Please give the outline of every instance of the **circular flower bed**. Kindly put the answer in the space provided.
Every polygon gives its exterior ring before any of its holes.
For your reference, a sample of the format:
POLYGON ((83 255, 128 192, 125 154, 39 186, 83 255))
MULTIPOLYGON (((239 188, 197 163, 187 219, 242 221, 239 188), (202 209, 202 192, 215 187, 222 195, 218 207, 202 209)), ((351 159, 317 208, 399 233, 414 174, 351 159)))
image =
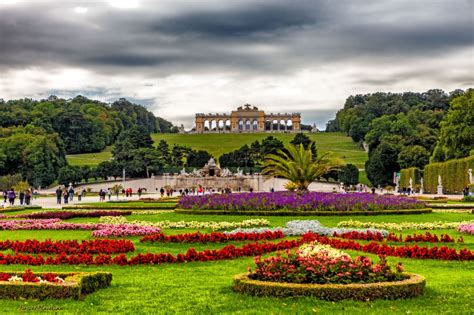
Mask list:
POLYGON ((335 301, 345 299, 369 300, 379 298, 393 299, 417 296, 423 292, 425 281, 421 276, 403 273, 403 266, 399 262, 394 272, 388 264, 384 256, 380 256, 380 260, 376 265, 367 257, 360 256, 352 258, 342 251, 317 242, 302 245, 295 253, 287 250, 286 254, 279 253, 274 257, 269 257, 262 260, 260 256, 255 257, 256 268, 253 272, 249 267, 249 274, 239 275, 234 278, 234 290, 260 296, 289 296, 308 295, 327 300, 335 301))
POLYGON ((256 296, 274 296, 278 297, 301 296, 311 296, 322 300, 337 301, 345 299, 364 300, 362 301, 377 299, 399 299, 415 297, 423 293, 425 285, 425 278, 417 274, 405 273, 406 279, 392 282, 383 282, 363 284, 313 284, 285 283, 255 280, 249 278, 249 273, 234 276, 234 282, 233 289, 237 292, 244 293, 256 296))

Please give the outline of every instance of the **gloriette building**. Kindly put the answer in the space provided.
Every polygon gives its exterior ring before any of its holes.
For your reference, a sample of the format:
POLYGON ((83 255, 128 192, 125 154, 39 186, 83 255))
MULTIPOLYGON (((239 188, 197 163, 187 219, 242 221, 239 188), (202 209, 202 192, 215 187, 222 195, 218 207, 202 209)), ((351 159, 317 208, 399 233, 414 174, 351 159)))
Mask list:
POLYGON ((254 106, 247 104, 242 107, 240 107, 228 114, 210 114, 197 113, 195 119, 195 133, 252 133, 265 132, 269 133, 276 132, 299 132, 301 127, 301 113, 272 113, 268 114, 254 106))

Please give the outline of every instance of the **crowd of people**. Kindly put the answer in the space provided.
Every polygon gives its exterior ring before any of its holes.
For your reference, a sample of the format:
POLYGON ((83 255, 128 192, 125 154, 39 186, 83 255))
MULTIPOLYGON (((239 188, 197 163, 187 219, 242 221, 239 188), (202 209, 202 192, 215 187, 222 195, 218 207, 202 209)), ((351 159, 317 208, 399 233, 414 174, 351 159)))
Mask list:
MULTIPOLYGON (((56 204, 61 204, 63 200, 64 204, 69 204, 69 201, 74 201, 74 197, 76 193, 73 186, 71 185, 68 187, 58 186, 58 187, 55 192, 56 198, 56 204)), ((78 201, 79 201, 83 200, 81 199, 86 196, 86 191, 84 188, 78 191, 77 190, 77 195, 78 201)))
POLYGON ((19 192, 18 194, 13 187, 8 190, 4 190, 3 193, 3 202, 4 204, 8 203, 10 206, 14 206, 17 198, 18 197, 20 206, 27 205, 25 206, 31 205, 32 198, 36 198, 38 194, 38 192, 37 191, 30 188, 27 189, 19 192))

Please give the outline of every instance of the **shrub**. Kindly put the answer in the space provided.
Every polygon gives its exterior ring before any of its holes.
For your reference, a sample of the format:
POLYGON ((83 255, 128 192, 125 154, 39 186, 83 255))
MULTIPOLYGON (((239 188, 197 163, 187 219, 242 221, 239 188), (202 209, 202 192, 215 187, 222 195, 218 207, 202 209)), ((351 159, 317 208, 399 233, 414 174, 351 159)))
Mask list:
POLYGON ((322 300, 337 301, 345 299, 351 299, 364 301, 378 299, 387 299, 392 300, 410 298, 423 294, 426 281, 424 277, 415 274, 403 273, 407 278, 403 280, 394 282, 383 282, 364 284, 314 284, 284 283, 253 280, 248 277, 248 274, 242 274, 234 277, 233 291, 258 296, 291 297, 296 296, 311 296, 322 300))
MULTIPOLYGON (((68 298, 79 299, 84 295, 109 286, 112 280, 112 274, 104 272, 94 272, 88 273, 81 272, 79 273, 54 273, 65 281, 63 282, 52 283, 28 282, 24 281, 20 282, 12 282, 0 281, 0 298, 13 299, 37 299, 42 300, 47 299, 59 299, 68 298)), ((45 278, 52 273, 35 273, 34 275, 45 278)), ((22 274, 17 272, 7 272, 11 275, 17 275, 22 274)))

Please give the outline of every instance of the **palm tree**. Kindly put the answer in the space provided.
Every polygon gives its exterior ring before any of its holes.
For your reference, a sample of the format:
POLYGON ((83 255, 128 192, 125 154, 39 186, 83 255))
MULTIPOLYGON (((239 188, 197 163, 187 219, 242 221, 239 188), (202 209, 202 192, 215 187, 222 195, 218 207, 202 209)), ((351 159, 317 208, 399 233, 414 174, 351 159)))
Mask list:
POLYGON ((306 149, 300 144, 296 146, 291 145, 284 150, 280 150, 275 154, 271 154, 267 155, 263 164, 263 169, 262 174, 271 176, 284 178, 295 184, 299 192, 307 191, 310 184, 318 178, 330 171, 339 168, 342 164, 341 160, 328 158, 328 152, 320 157, 313 157, 313 154, 310 148, 306 149))

